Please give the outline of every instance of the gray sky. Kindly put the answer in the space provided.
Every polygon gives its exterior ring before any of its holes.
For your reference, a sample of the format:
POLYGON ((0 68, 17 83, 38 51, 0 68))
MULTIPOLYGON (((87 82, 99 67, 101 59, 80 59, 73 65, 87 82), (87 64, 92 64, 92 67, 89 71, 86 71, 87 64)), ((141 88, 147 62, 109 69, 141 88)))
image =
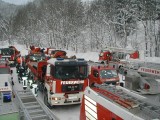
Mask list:
POLYGON ((19 5, 23 5, 27 3, 28 2, 34 1, 32 0, 1 0, 3 1, 14 4, 19 5))
MULTIPOLYGON (((19 5, 23 5, 27 3, 27 2, 31 2, 35 0, 1 0, 12 4, 19 5)), ((93 0, 82 0, 84 2, 91 1, 93 0)))

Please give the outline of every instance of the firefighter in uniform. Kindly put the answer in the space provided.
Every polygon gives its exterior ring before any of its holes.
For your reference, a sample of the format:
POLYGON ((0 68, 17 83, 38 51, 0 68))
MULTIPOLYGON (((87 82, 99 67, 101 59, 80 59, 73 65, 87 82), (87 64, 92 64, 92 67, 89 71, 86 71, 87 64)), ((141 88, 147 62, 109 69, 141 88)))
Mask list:
POLYGON ((18 56, 17 61, 18 64, 21 64, 21 58, 22 57, 18 56))
POLYGON ((19 69, 21 65, 21 59, 19 55, 18 58, 16 60, 17 64, 16 69, 17 67, 17 74, 19 71, 19 69))

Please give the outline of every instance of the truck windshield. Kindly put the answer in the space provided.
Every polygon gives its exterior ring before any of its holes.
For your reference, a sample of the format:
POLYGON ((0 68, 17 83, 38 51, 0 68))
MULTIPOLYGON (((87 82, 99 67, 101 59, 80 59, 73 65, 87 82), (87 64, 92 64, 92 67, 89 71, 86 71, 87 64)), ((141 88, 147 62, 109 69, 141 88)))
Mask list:
POLYGON ((0 49, 0 54, 3 55, 13 55, 14 54, 14 50, 11 48, 2 48, 4 49, 0 49))
POLYGON ((55 69, 55 77, 59 79, 65 80, 70 79, 83 79, 87 78, 87 66, 56 66, 55 69))
POLYGON ((0 68, 0 74, 10 74, 10 70, 7 68, 0 68))
POLYGON ((104 79, 105 78, 113 78, 118 77, 117 71, 115 70, 101 70, 100 73, 100 77, 104 79))
POLYGON ((30 55, 30 60, 33 61, 40 61, 45 59, 45 56, 40 54, 32 54, 34 55, 30 55))

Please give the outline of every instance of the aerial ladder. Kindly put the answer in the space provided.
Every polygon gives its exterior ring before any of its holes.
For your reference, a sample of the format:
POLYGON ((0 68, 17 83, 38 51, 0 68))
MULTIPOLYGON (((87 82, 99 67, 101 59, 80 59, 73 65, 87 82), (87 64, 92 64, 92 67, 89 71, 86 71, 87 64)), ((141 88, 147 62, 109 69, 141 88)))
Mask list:
POLYGON ((57 120, 56 115, 55 117, 53 113, 51 113, 51 112, 40 100, 36 98, 30 90, 24 90, 20 91, 16 91, 15 94, 15 98, 19 99, 18 100, 18 104, 20 115, 20 120, 57 120))
MULTIPOLYGON (((124 88, 120 86, 116 86, 103 84, 95 84, 94 87, 90 88, 91 87, 87 87, 85 92, 84 93, 84 102, 85 106, 84 109, 88 112, 92 111, 97 111, 93 114, 91 114, 95 116, 92 116, 87 113, 86 114, 87 118, 95 118, 95 120, 98 120, 106 117, 105 113, 104 116, 100 113, 99 114, 98 110, 102 110, 102 108, 104 108, 103 111, 109 111, 114 114, 121 118, 122 119, 117 119, 119 120, 124 119, 129 120, 149 120, 154 119, 159 120, 160 118, 160 106, 159 102, 152 100, 147 99, 147 98, 129 90, 124 88), (92 105, 89 104, 92 103, 92 105)), ((83 101, 82 104, 83 106, 83 101)))

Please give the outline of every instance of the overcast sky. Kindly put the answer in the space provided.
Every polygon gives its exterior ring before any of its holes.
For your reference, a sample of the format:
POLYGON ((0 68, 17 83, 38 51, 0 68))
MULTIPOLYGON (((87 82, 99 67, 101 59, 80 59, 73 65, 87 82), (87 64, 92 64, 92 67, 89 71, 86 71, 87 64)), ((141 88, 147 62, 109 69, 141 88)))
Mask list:
POLYGON ((34 1, 32 0, 1 0, 3 1, 14 4, 19 5, 23 5, 27 3, 28 2, 34 1))

